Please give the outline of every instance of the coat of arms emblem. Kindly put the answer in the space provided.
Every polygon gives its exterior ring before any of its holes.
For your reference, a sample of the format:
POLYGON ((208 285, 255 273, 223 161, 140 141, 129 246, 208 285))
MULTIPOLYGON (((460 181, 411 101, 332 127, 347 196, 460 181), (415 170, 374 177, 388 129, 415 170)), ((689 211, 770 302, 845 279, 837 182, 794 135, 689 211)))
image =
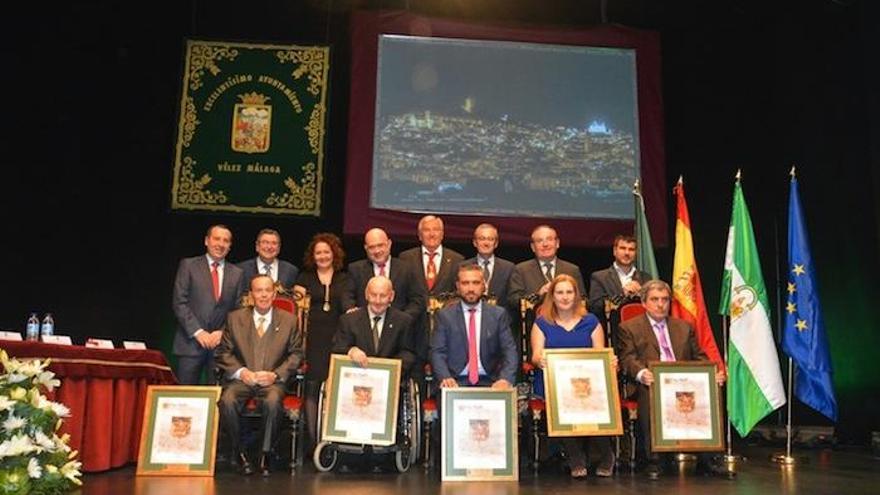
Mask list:
POLYGON ((263 153, 269 151, 271 130, 271 106, 265 103, 270 97, 254 92, 238 95, 242 102, 234 105, 233 115, 231 147, 235 152, 252 153, 263 153))

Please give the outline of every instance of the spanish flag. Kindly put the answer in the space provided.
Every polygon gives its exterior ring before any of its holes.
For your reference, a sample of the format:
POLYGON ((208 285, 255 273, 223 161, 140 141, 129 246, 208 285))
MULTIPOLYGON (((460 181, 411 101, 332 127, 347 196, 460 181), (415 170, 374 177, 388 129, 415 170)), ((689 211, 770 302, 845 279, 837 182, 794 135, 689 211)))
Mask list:
POLYGON ((673 272, 673 290, 672 315, 688 322, 695 330, 698 344, 710 360, 723 367, 723 361, 716 344, 705 304, 698 270, 695 259, 689 215, 685 197, 682 178, 680 178, 674 190, 677 200, 677 219, 675 233, 676 238, 673 272))

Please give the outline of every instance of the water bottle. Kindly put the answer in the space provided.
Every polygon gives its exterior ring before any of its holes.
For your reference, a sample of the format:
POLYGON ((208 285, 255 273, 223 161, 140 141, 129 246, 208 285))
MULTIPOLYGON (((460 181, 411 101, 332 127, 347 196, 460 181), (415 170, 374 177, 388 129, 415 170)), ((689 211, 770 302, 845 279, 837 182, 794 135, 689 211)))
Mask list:
POLYGON ((47 313, 42 321, 41 334, 43 337, 48 336, 52 336, 54 333, 54 327, 55 323, 51 313, 47 313))
POLYGON ((35 341, 39 340, 40 326, 40 322, 37 313, 32 313, 27 321, 26 332, 26 340, 31 341, 35 341))

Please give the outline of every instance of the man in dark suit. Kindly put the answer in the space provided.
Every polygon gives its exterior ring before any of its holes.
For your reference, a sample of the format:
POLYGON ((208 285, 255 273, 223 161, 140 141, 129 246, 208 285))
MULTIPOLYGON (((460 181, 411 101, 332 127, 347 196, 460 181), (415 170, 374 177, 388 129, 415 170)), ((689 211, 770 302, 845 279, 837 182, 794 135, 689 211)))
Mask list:
POLYGON ((436 296, 440 294, 452 292, 455 288, 456 270, 464 257, 459 253, 442 245, 444 237, 444 226, 441 218, 433 215, 428 215, 421 218, 418 224, 418 236, 422 246, 409 249, 400 254, 400 259, 405 262, 410 263, 417 275, 417 279, 422 283, 426 290, 428 296, 436 296))
POLYGON ((498 257, 494 254, 499 242, 499 235, 496 227, 486 222, 477 226, 474 232, 473 244, 477 251, 477 255, 463 261, 460 265, 477 265, 482 269, 487 288, 487 295, 495 300, 502 306, 507 304, 507 296, 509 281, 514 269, 514 263, 498 257))
POLYGON ((269 455, 283 412, 282 403, 285 393, 284 383, 297 368, 302 360, 302 335, 292 314, 272 306, 275 296, 274 281, 267 275, 263 274, 251 279, 250 288, 254 303, 254 308, 243 308, 229 314, 226 330, 217 351, 216 364, 224 373, 223 391, 220 402, 220 413, 224 429, 228 435, 243 474, 248 475, 253 473, 253 467, 240 446, 239 416, 243 403, 252 398, 259 398, 261 406, 262 438, 259 468, 264 476, 270 474, 269 455))
POLYGON ((617 235, 614 240, 612 252, 613 252, 614 261, 611 267, 591 273, 589 288, 589 306, 590 312, 597 316, 606 328, 608 328, 605 307, 606 301, 611 301, 616 307, 629 302, 638 301, 642 283, 651 279, 650 275, 637 269, 634 263, 636 258, 637 251, 636 238, 630 235, 617 235))
POLYGON ((554 228, 546 225, 541 225, 532 230, 530 246, 536 258, 516 264, 510 280, 508 294, 508 305, 513 310, 517 310, 520 305, 520 300, 533 295, 542 298, 547 292, 550 282, 556 275, 563 274, 571 275, 575 279, 582 294, 586 294, 583 277, 577 265, 557 258, 557 253, 561 243, 554 228))
POLYGON ((176 275, 172 298, 172 307, 178 323, 173 345, 173 352, 178 362, 176 377, 181 384, 200 384, 203 369, 211 376, 214 360, 214 350, 220 342, 229 312, 238 306, 243 286, 243 277, 241 269, 225 260, 232 243, 232 233, 225 225, 214 225, 209 228, 205 237, 206 254, 181 260, 176 275))
POLYGON ((505 310, 500 307, 489 305, 481 300, 485 290, 482 271, 476 264, 459 267, 456 285, 461 302, 438 311, 436 329, 433 337, 431 362, 438 384, 444 388, 462 386, 491 386, 495 388, 510 388, 515 381, 518 364, 516 345, 510 333, 510 320, 505 310))
POLYGON ((370 279, 365 290, 366 307, 359 308, 340 317, 338 329, 334 336, 333 353, 346 354, 353 360, 362 366, 366 366, 368 356, 401 359, 404 374, 408 373, 416 358, 414 351, 411 332, 412 318, 401 310, 390 307, 395 295, 390 278, 376 276, 370 279))
MULTIPOLYGON (((668 316, 672 291, 666 282, 658 280, 650 280, 642 285, 641 300, 646 311, 645 315, 630 319, 620 325, 619 334, 620 361, 623 371, 640 384, 638 388, 638 412, 644 451, 648 460, 646 472, 650 479, 656 480, 662 472, 660 456, 650 451, 650 387, 654 382, 654 375, 648 368, 650 361, 686 361, 695 360, 708 361, 707 357, 697 343, 694 330, 686 321, 668 316)), ((699 459, 698 470, 711 474, 731 478, 736 474, 723 467, 712 464, 708 455, 702 454, 699 459)), ((716 373, 716 380, 720 386, 726 381, 726 373, 719 369, 716 373)))
POLYGON ((280 284, 285 290, 290 290, 295 283, 299 270, 294 264, 278 258, 281 248, 281 235, 273 229, 264 228, 258 233, 255 244, 257 257, 238 263, 237 266, 243 270, 244 284, 247 287, 251 279, 258 274, 265 274, 270 276, 274 282, 280 284))

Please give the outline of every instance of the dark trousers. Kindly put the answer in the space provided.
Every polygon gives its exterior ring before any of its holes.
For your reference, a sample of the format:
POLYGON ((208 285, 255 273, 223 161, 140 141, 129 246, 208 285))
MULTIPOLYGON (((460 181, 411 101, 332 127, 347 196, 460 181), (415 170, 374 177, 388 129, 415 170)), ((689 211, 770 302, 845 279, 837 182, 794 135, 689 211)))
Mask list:
POLYGON ((590 447, 599 454, 600 462, 600 466, 612 469, 614 460, 611 447, 611 438, 603 436, 594 436, 592 437, 566 437, 562 439, 562 444, 569 461, 569 468, 574 469, 586 467, 590 447))
POLYGON ((176 376, 180 384, 185 385, 198 385, 202 383, 201 379, 204 370, 207 374, 209 383, 214 383, 214 371, 215 363, 213 350, 203 350, 200 355, 192 356, 177 355, 177 365, 176 376))
POLYGON ((258 398, 260 406, 262 439, 261 452, 265 453, 271 451, 273 440, 277 435, 283 408, 282 402, 285 394, 284 387, 280 384, 274 384, 267 387, 249 386, 235 379, 224 386, 220 401, 220 416, 223 427, 229 438, 231 446, 235 452, 241 452, 240 437, 240 417, 245 402, 252 398, 258 398))

